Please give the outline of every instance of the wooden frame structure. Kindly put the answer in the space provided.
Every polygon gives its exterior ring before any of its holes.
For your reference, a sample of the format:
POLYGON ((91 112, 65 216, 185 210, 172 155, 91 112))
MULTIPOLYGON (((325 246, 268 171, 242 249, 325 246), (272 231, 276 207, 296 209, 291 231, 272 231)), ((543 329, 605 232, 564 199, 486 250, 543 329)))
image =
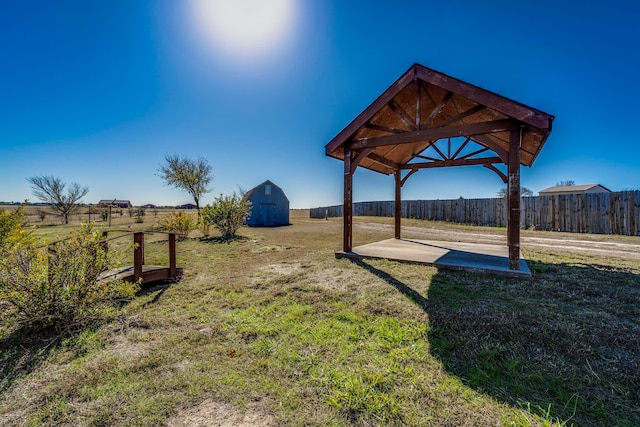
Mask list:
POLYGON ((507 241, 509 256, 509 269, 519 270, 520 238, 520 165, 531 166, 535 160, 551 131, 553 116, 415 63, 407 71, 325 146, 326 155, 344 161, 344 212, 343 251, 352 251, 352 229, 353 175, 358 167, 393 176, 395 181, 395 239, 401 238, 401 190, 408 178, 419 170, 429 168, 480 165, 496 173, 508 187, 508 210, 507 241), (506 166, 506 171, 500 170, 499 165, 506 166))

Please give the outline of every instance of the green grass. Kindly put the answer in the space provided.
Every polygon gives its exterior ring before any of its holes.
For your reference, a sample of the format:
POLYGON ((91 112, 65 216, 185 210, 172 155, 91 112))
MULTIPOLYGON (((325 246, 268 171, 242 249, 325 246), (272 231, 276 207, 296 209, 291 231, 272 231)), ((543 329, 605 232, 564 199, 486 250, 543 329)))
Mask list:
MULTIPOLYGON (((581 426, 640 425, 640 266, 630 261, 547 251, 525 251, 535 279, 521 281, 380 260, 352 261, 334 259, 341 240, 341 220, 310 220, 301 212, 295 212, 290 227, 241 229, 242 238, 231 241, 194 238, 178 242, 178 264, 186 271, 182 282, 148 288, 124 308, 117 319, 72 337, 17 336, 7 324, 0 331, 0 417, 2 425, 159 425, 210 399, 240 411, 254 411, 272 420, 272 425, 313 426, 413 425, 418 426, 472 425, 524 426, 571 425, 581 426)), ((166 246, 160 237, 145 244, 147 262, 164 262, 166 246)), ((361 243, 390 237, 383 231, 359 231, 356 218, 356 239, 361 243)), ((442 227, 446 225, 416 222, 415 226, 442 227)), ((47 227, 58 237, 60 227, 47 227)))

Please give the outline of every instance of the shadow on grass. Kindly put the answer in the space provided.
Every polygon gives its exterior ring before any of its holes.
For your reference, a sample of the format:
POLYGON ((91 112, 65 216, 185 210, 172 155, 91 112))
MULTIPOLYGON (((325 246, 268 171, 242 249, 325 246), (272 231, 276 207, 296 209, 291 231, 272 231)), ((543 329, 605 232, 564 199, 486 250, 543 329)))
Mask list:
POLYGON ((64 336, 52 332, 36 333, 26 333, 23 331, 17 330, 7 336, 0 339, 0 393, 4 392, 18 379, 36 369, 48 356, 50 352, 60 344, 64 336))
MULTIPOLYGON (((43 362, 48 358, 51 352, 56 350, 66 339, 79 335, 85 331, 96 329, 104 324, 114 320, 123 320, 119 316, 97 320, 81 327, 60 332, 52 329, 38 332, 28 331, 19 328, 14 330, 5 337, 0 338, 0 393, 4 392, 16 381, 34 371, 43 362)), ((166 281, 143 287, 136 296, 151 295, 155 293, 152 299, 143 305, 146 306, 157 303, 166 291, 175 282, 166 281)), ((146 322, 139 321, 135 319, 126 319, 128 327, 147 328, 146 322)), ((125 299, 117 302, 120 307, 127 305, 130 301, 125 299)))
POLYGON ((210 237, 204 237, 198 238, 201 242, 218 244, 229 243, 239 241, 245 241, 250 239, 248 237, 236 235, 237 236, 224 237, 220 236, 210 237))
POLYGON ((352 261, 394 287, 429 315, 429 341, 432 354, 441 361, 446 369, 469 386, 502 402, 531 411, 544 418, 582 426, 640 426, 640 292, 640 274, 605 266, 581 264, 552 264, 529 262, 534 279, 524 281, 477 274, 440 270, 432 279, 427 295, 422 295, 398 279, 364 261, 352 261))
POLYGON ((156 303, 160 300, 163 295, 175 282, 171 281, 164 281, 151 285, 145 286, 138 292, 137 296, 147 296, 155 293, 152 299, 148 301, 143 304, 143 308, 156 303))

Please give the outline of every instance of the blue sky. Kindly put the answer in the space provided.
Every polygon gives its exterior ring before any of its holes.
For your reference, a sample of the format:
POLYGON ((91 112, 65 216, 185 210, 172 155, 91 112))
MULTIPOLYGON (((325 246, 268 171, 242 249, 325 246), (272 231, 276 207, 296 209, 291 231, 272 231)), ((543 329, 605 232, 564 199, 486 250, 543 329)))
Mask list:
MULTIPOLYGON (((0 201, 34 200, 27 177, 47 174, 90 187, 85 203, 110 198, 129 199, 135 204, 176 204, 190 202, 188 195, 164 185, 156 172, 166 154, 208 158, 214 169, 213 191, 203 198, 209 204, 215 195, 253 186, 269 179, 284 189, 294 209, 342 203, 342 163, 324 155, 324 145, 415 62, 555 115, 553 130, 534 166, 522 169, 522 184, 536 192, 566 179, 580 184, 599 183, 615 191, 640 187, 640 138, 635 130, 639 114, 640 6, 633 1, 586 2, 578 7, 571 2, 463 1, 459 2, 326 0, 293 1, 288 20, 275 26, 283 32, 274 40, 265 35, 239 46, 232 33, 214 38, 202 25, 205 15, 194 11, 199 0, 173 0, 45 1, 28 0, 0 2, 0 159, 0 201)), ((404 185, 404 199, 492 198, 503 185, 496 175, 481 167, 420 171, 404 185)), ((354 178, 354 201, 393 199, 394 178, 359 169, 354 178)))

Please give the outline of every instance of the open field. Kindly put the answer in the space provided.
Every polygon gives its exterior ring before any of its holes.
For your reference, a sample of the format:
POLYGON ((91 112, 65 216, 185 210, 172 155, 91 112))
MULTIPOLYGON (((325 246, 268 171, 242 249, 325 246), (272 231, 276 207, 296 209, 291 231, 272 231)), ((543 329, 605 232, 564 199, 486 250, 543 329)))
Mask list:
MULTIPOLYGON (((73 337, 19 336, 7 325, 0 327, 0 425, 16 425, 328 426, 408 425, 423 426, 640 426, 640 238, 523 231, 522 248, 535 278, 523 281, 379 260, 352 261, 333 258, 342 241, 342 218, 311 220, 307 211, 291 211, 292 226, 276 228, 241 228, 241 238, 226 243, 216 238, 192 238, 178 242, 178 264, 186 271, 182 282, 148 288, 123 308, 119 318, 73 337)), ((402 221, 405 237, 503 243, 505 230, 409 220, 402 221)), ((354 244, 362 244, 393 237, 392 218, 355 217, 354 244)), ((162 262, 166 245, 160 238, 145 244, 148 262, 162 262)), ((63 237, 74 225, 39 227, 38 234, 49 241, 63 237)), ((144 224, 135 224, 125 213, 117 229, 151 229, 155 222, 148 212, 144 224)))
MULTIPOLYGON (((29 224, 39 227, 59 226, 63 223, 61 217, 56 214, 51 206, 25 205, 23 211, 29 224)), ((102 218, 101 212, 108 212, 108 208, 82 206, 78 210, 69 217, 70 225, 77 225, 83 222, 94 222, 98 225, 108 225, 108 220, 102 218)), ((137 208, 113 208, 111 213, 112 217, 112 226, 121 225, 128 225, 133 222, 131 216, 137 208)), ((175 210, 174 208, 150 208, 144 210, 145 214, 142 221, 153 223, 163 216, 175 210)), ((0 205, 0 209, 11 211, 18 209, 19 205, 0 205)))

